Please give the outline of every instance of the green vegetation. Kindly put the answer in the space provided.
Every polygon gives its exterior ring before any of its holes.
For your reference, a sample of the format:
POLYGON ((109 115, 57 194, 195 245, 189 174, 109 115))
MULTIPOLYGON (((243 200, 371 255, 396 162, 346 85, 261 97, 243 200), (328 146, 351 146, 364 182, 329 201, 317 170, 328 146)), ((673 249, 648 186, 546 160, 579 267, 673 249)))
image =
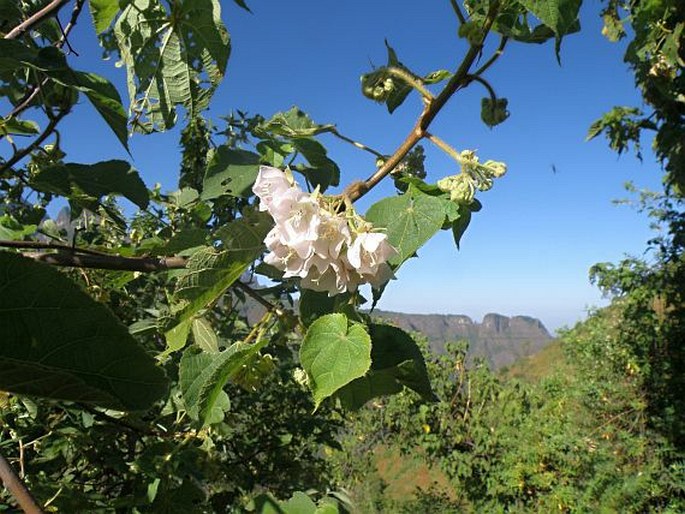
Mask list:
POLYGON ((498 97, 483 75, 511 41, 532 44, 554 39, 558 56, 562 38, 579 30, 579 0, 468 0, 452 4, 467 51, 454 71, 413 72, 387 43, 388 64, 362 76, 362 93, 394 112, 406 99, 418 97, 422 113, 392 154, 386 155, 339 133, 334 124, 318 124, 296 107, 268 118, 237 112, 216 125, 202 117, 226 71, 231 45, 218 0, 89 0, 87 7, 106 54, 118 59, 127 72, 128 113, 115 86, 103 77, 70 67, 68 34, 87 5, 85 0, 0 0, 0 93, 8 110, 0 121, 0 137, 10 144, 0 162, 0 445, 0 511, 144 513, 247 512, 301 514, 400 512, 684 512, 685 506, 685 214, 682 203, 685 162, 685 5, 681 0, 608 1, 603 13, 610 40, 632 35, 626 56, 650 113, 618 106, 591 127, 590 138, 603 132, 618 152, 639 144, 644 131, 655 131, 654 149, 664 168, 664 192, 641 194, 642 205, 664 230, 650 245, 649 259, 594 266, 590 276, 613 300, 540 354, 497 374, 480 360, 467 364, 465 345, 448 344, 445 355, 428 356, 424 339, 369 317, 356 285, 372 283, 374 303, 383 294, 386 279, 440 230, 451 230, 457 246, 472 217, 482 206, 478 199, 506 170, 504 163, 479 159, 471 149, 456 150, 427 129, 453 95, 473 84, 485 85, 490 97, 482 102, 482 119, 489 127, 507 121, 507 100, 498 97), (178 191, 149 190, 129 162, 108 159, 88 164, 66 161, 60 122, 78 107, 79 97, 88 100, 126 150, 132 132, 149 133, 184 123, 178 191), (318 137, 332 135, 374 156, 369 179, 349 184, 339 196, 325 193, 345 178, 318 137), (460 173, 428 184, 420 143, 434 143, 460 166, 460 173), (390 175, 398 191, 372 205, 364 221, 353 203, 390 175), (248 321, 247 297, 265 307, 257 319, 248 321), (56 198, 69 205, 56 220, 46 214, 56 198), (484 40, 493 32, 500 43, 491 55, 484 55, 484 40), (68 3, 72 8, 68 24, 61 25, 55 16, 68 3), (123 196, 138 209, 129 216, 117 202, 123 196), (254 276, 270 278, 270 288, 256 287, 254 276), (294 187, 303 180, 313 194, 294 187))

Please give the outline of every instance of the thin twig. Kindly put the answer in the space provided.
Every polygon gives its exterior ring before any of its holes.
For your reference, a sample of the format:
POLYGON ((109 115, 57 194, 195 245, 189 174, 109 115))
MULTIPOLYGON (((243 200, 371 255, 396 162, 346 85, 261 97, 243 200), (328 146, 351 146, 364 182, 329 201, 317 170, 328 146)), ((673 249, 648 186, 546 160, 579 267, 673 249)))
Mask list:
POLYGON ((432 134, 427 132, 424 136, 445 152, 461 164, 463 160, 459 152, 447 143, 438 137, 432 134))
POLYGON ((508 41, 508 36, 501 36, 500 43, 497 49, 493 54, 481 67, 477 69, 474 75, 481 75, 491 66, 495 63, 498 58, 502 55, 508 41))
POLYGON ((0 240, 0 247, 24 249, 43 249, 62 250, 73 253, 80 254, 106 256, 110 256, 111 254, 99 251, 84 248, 80 248, 64 244, 51 242, 29 241, 0 240))
POLYGON ((488 81, 484 79, 478 75, 468 75, 468 80, 480 83, 488 90, 488 94, 494 102, 497 98, 496 93, 493 88, 488 81))
POLYGON ((282 316, 284 313, 284 311, 264 298, 259 294, 252 288, 246 284, 237 280, 233 285, 237 289, 239 289, 255 300, 259 303, 269 311, 274 313, 278 316, 282 316))
POLYGON ((342 140, 347 142, 360 149, 372 154, 378 158, 385 159, 385 155, 371 148, 364 144, 354 140, 342 134, 335 128, 330 128, 329 132, 337 137, 342 140))
POLYGON ((50 3, 23 22, 18 25, 4 36, 4 39, 10 40, 19 38, 21 36, 46 18, 56 14, 58 10, 70 0, 52 0, 50 3))
POLYGON ((42 253, 23 253, 23 256, 37 261, 56 266, 81 268, 104 269, 122 271, 156 272, 186 268, 187 258, 178 256, 166 257, 141 257, 137 258, 114 255, 79 255, 72 252, 42 253))
POLYGON ((459 67, 439 95, 426 105, 417 122, 405 139, 398 148, 381 167, 361 184, 353 183, 343 195, 348 197, 350 201, 354 202, 363 196, 374 187, 394 169, 417 143, 424 137, 429 126, 434 119, 454 93, 468 82, 469 70, 480 54, 484 40, 494 22, 498 7, 498 2, 493 2, 482 29, 483 36, 480 42, 471 45, 459 67))
POLYGON ((78 403, 79 407, 93 415, 97 420, 115 425, 139 435, 148 435, 164 437, 167 434, 162 434, 146 426, 140 426, 130 422, 123 418, 116 418, 107 414, 108 413, 98 410, 90 405, 82 403, 78 403))
POLYGON ((42 144, 52 133, 55 129, 57 125, 61 120, 70 110, 61 110, 56 116, 52 117, 43 132, 27 147, 17 152, 0 167, 0 174, 9 169, 10 169, 42 144))
POLYGON ((434 99, 434 95, 425 87, 420 78, 416 77, 405 69, 394 67, 389 67, 384 70, 403 81, 416 90, 421 94, 425 101, 431 101, 434 99))
POLYGON ((450 0, 450 2, 455 13, 461 25, 465 24, 467 21, 458 4, 456 0, 450 0))
POLYGON ((41 514, 44 512, 9 463, 1 453, 0 456, 0 480, 15 499, 20 508, 27 514, 41 514))
MULTIPOLYGON (((39 93, 41 88, 50 80, 45 78, 36 86, 32 87, 7 116, 8 117, 17 116, 29 107, 39 93)), ((69 34, 76 24, 85 2, 84 0, 77 0, 75 4, 69 21, 62 31, 62 35, 59 40, 55 43, 54 47, 61 49, 65 43, 69 44, 67 38, 69 34)), ((78 55, 71 47, 71 45, 69 45, 70 50, 75 54, 78 55)))
POLYGON ((79 55, 71 46, 68 40, 68 36, 69 34, 76 24, 78 20, 78 18, 85 3, 85 0, 76 0, 70 19, 66 26, 62 31, 62 35, 59 40, 54 46, 58 48, 62 48, 66 44, 71 52, 78 56, 79 55))

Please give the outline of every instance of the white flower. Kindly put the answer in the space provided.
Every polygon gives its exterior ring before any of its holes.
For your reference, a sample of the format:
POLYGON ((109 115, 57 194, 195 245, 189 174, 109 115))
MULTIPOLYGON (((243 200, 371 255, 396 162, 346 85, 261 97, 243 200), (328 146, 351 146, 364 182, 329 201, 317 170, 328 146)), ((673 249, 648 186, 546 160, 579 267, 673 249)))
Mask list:
POLYGON ((351 235, 349 227, 346 220, 340 216, 333 215, 323 210, 318 229, 318 237, 314 244, 314 252, 321 257, 325 258, 338 259, 343 248, 351 242, 351 235))
POLYGON ((292 201, 283 202, 285 209, 279 209, 277 213, 279 217, 274 216, 278 227, 280 228, 283 242, 295 248, 303 258, 310 256, 313 251, 312 245, 318 238, 318 231, 321 221, 320 215, 321 211, 319 204, 308 194, 302 193, 292 201))
POLYGON ((283 198, 284 193, 290 189, 300 190, 291 184, 284 172, 276 168, 261 165, 253 188, 255 195, 260 198, 259 211, 269 210, 273 202, 274 198, 283 198))
POLYGON ((283 278, 300 277, 302 287, 327 293, 331 296, 349 291, 354 292, 361 283, 370 283, 377 289, 393 277, 392 270, 386 261, 398 252, 389 244, 385 234, 370 231, 372 227, 353 212, 337 214, 324 208, 325 203, 318 193, 306 194, 283 172, 275 168, 261 166, 253 190, 260 199, 260 210, 267 210, 276 223, 264 241, 269 252, 263 261, 284 272, 283 278))
POLYGON ((347 258, 351 266, 361 275, 374 275, 378 272, 380 265, 385 263, 391 257, 397 254, 397 251, 388 243, 386 234, 369 232, 363 232, 358 234, 353 242, 348 249, 347 254, 347 258))
POLYGON ((383 263, 379 265, 375 274, 363 275, 362 277, 363 281, 371 284, 374 289, 379 289, 383 286, 390 280, 395 278, 394 274, 391 267, 387 263, 383 263))
POLYGON ((307 259, 302 257, 293 247, 283 243, 281 239, 280 229, 276 225, 267 235, 265 239, 265 244, 271 252, 264 257, 264 262, 271 265, 284 272, 284 277, 286 278, 298 276, 299 277, 305 276, 309 269, 310 263, 307 259))
POLYGON ((357 283, 351 279, 350 274, 342 261, 334 260, 324 260, 315 255, 312 259, 312 264, 307 275, 302 278, 301 285, 304 287, 315 291, 326 292, 331 296, 349 291, 355 291, 357 287, 357 283))

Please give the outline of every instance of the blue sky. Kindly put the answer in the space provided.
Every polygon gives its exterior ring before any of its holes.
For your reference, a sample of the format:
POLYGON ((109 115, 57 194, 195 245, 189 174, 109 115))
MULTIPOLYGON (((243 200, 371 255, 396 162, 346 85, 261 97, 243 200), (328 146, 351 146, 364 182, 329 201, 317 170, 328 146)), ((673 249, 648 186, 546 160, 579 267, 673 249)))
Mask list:
MULTIPOLYGON (((506 161, 509 171, 490 192, 479 194, 485 208, 475 215, 458 252, 447 232, 440 234, 418 253, 420 257, 407 263, 387 289, 380 308, 417 313, 461 313, 479 320, 486 312, 537 316, 552 330, 582 318, 589 306, 602 304, 600 293, 588 283, 587 272, 592 264, 642 252, 650 235, 647 219, 629 208, 612 205, 612 200, 626 197, 622 184, 630 179, 640 187, 659 188, 660 171, 647 150, 643 164, 628 154, 619 159, 602 140, 584 141, 589 124, 614 105, 640 105, 640 97, 622 60, 623 46, 609 43, 602 37, 598 2, 587 1, 581 13, 582 32, 564 39, 561 68, 556 61, 552 45, 511 44, 486 76, 500 96, 509 98, 510 119, 491 131, 479 119, 480 100, 486 93, 476 84, 457 94, 430 129, 458 149, 476 149, 480 158, 506 161)), ((226 77, 207 114, 216 118, 237 109, 268 116, 297 104, 317 122, 336 123, 341 132, 389 154, 405 136, 422 108, 417 98, 411 98, 393 115, 361 95, 359 77, 374 65, 385 64, 385 37, 396 50, 401 60, 418 74, 444 68, 454 70, 465 50, 465 43, 456 37, 457 23, 448 2, 294 0, 273 2, 252 0, 252 15, 223 0, 223 16, 232 38, 233 50, 226 77)), ((64 123, 64 145, 71 161, 88 162, 126 156, 103 123, 93 120, 89 106, 82 104, 77 115, 64 123)), ((166 191, 176 188, 179 158, 177 130, 166 134, 134 137, 131 146, 134 163, 149 186, 160 181, 166 191)), ((86 16, 82 18, 72 41, 81 56, 72 60, 74 67, 100 72, 114 81, 125 95, 124 70, 99 61, 100 54, 86 16)), ((332 139, 326 139, 331 155, 341 166, 344 184, 370 175, 374 161, 366 154, 332 139)), ((426 143, 428 180, 433 181, 459 171, 451 160, 426 143)), ((360 212, 394 189, 388 182, 359 203, 360 212)))

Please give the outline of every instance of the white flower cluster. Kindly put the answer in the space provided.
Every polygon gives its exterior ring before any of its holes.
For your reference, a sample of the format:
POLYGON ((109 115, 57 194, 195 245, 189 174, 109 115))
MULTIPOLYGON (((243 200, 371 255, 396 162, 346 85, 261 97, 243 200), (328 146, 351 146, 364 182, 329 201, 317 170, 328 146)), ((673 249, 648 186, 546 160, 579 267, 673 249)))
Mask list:
POLYGON ((394 276, 387 260, 398 252, 388 243, 386 234, 371 231, 373 227, 352 212, 336 213, 326 207, 322 197, 316 192, 312 194, 303 192, 289 175, 277 168, 261 166, 252 191, 260 198, 259 210, 268 211, 276 223, 264 240, 269 252, 264 261, 284 272, 284 277, 302 277, 301 285, 308 289, 328 292, 329 296, 349 291, 355 291, 360 284, 369 283, 378 288, 394 276))

